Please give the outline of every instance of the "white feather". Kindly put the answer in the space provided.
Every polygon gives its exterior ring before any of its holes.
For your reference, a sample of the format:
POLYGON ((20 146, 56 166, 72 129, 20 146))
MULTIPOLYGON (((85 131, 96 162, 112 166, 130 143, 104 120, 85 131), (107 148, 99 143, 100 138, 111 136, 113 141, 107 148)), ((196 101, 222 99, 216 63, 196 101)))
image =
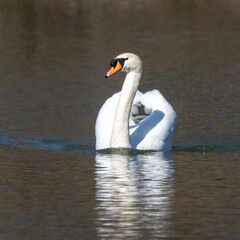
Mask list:
MULTIPOLYGON (((129 131, 131 144, 133 149, 148 150, 156 150, 167 151, 171 149, 172 145, 171 141, 176 127, 177 117, 176 113, 172 107, 158 90, 152 90, 144 94, 139 91, 138 90, 134 99, 133 104, 140 102, 146 107, 152 109, 152 113, 146 118, 136 125, 130 117, 129 121, 129 131)), ((95 130, 96 136, 96 150, 110 148, 110 142, 112 131, 114 119, 120 95, 121 92, 115 94, 105 101, 99 112, 96 122, 95 130)))
POLYGON ((137 90, 138 84, 139 83, 142 70, 142 64, 140 59, 136 55, 130 54, 122 54, 116 58, 124 57, 130 58, 125 64, 123 70, 127 71, 127 75, 123 87, 122 91, 115 94, 104 103, 100 110, 97 118, 95 127, 96 141, 96 148, 97 150, 115 147, 121 147, 130 146, 134 149, 145 150, 157 150, 166 151, 171 150, 172 144, 172 139, 176 127, 177 115, 172 107, 158 90, 154 90, 147 92, 144 94, 137 90), (123 116, 129 116, 132 104, 140 103, 148 109, 151 109, 151 114, 137 124, 130 118, 127 120, 128 124, 121 125, 122 120, 127 118, 123 116), (118 116, 115 115, 118 110, 118 116), (113 137, 113 131, 114 133, 114 140, 113 137))

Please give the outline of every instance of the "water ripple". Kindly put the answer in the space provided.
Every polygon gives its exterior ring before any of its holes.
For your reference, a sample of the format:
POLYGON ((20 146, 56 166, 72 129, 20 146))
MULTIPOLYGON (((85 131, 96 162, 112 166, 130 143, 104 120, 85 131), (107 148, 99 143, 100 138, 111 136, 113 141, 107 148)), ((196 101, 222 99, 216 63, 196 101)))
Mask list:
POLYGON ((118 234, 121 233, 121 238, 126 237, 139 237, 139 228, 144 228, 145 231, 151 231, 152 236, 159 237, 167 236, 168 224, 167 216, 172 201, 171 199, 173 192, 172 184, 174 179, 173 175, 174 171, 174 164, 172 160, 170 152, 155 152, 136 156, 131 156, 115 154, 97 154, 95 158, 96 160, 95 169, 96 179, 97 221, 97 229, 100 236, 109 237, 115 239, 119 237, 118 234), (120 231, 124 227, 124 232, 120 231))
MULTIPOLYGON (((21 148, 45 150, 52 151, 63 151, 78 152, 83 153, 96 154, 95 146, 86 144, 82 144, 78 142, 60 140, 52 139, 35 139, 15 137, 4 136, 0 136, 0 146, 5 147, 21 148)), ((221 152, 236 152, 240 151, 240 146, 228 146, 216 145, 207 145, 185 146, 173 146, 172 151, 175 152, 188 152, 198 153, 221 152)), ((151 153, 156 151, 151 150, 147 150, 141 151, 143 150, 125 149, 105 149, 96 152, 98 153, 107 154, 113 154, 113 153, 117 154, 135 156, 140 154, 144 154, 151 153)))

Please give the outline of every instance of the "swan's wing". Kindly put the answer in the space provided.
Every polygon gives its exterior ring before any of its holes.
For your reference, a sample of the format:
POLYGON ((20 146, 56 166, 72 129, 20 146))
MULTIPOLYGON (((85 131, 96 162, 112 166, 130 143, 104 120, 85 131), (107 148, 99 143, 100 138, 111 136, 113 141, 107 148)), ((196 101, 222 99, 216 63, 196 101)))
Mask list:
MULTIPOLYGON (((96 121, 95 127, 96 145, 96 150, 101 149, 105 149, 110 147, 110 143, 113 125, 117 107, 121 92, 117 92, 119 93, 115 93, 112 97, 108 98, 102 106, 98 114, 96 121)), ((141 99, 143 94, 139 91, 138 90, 135 96, 133 104, 137 103, 139 99, 141 99)), ((131 125, 135 124, 132 119, 131 117, 128 124, 131 125)))
POLYGON ((101 108, 99 112, 97 117, 95 126, 96 144, 96 150, 101 149, 105 149, 110 147, 110 142, 112 131, 116 110, 120 95, 120 92, 115 94, 112 97, 108 98, 101 108))
POLYGON ((140 95, 136 95, 136 101, 141 102, 145 109, 152 112, 142 120, 138 124, 130 126, 130 137, 133 148, 142 149, 167 150, 171 150, 171 140, 175 130, 177 118, 176 113, 172 107, 158 90, 153 90, 140 95))
MULTIPOLYGON (((133 148, 137 149, 170 150, 171 148, 171 140, 175 130, 176 125, 177 117, 176 113, 172 107, 162 95, 158 90, 148 91, 144 94, 138 91, 137 92, 133 103, 132 114, 136 113, 135 119, 136 118, 142 115, 142 119, 136 125, 130 117, 130 129, 129 127, 131 143, 133 148)), ((100 110, 97 118, 95 127, 96 141, 96 149, 105 149, 110 147, 110 142, 112 131, 115 114, 120 95, 120 92, 115 94, 104 103, 100 110)))

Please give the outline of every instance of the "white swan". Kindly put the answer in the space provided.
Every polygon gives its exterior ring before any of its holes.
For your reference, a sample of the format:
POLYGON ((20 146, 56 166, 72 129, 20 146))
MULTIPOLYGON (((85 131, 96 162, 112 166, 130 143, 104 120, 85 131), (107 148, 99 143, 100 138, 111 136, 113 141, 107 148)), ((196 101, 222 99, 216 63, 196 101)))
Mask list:
POLYGON ((130 53, 125 53, 119 55, 110 62, 111 68, 105 75, 105 77, 109 77, 119 71, 125 71, 127 74, 121 92, 115 94, 105 102, 99 111, 95 126, 96 144, 96 150, 111 148, 129 148, 143 150, 157 150, 166 151, 171 150, 172 145, 171 141, 175 130, 177 119, 176 113, 172 107, 157 89, 147 92, 144 94, 137 90, 139 85, 140 80, 142 73, 142 62, 140 58, 134 54, 130 53))

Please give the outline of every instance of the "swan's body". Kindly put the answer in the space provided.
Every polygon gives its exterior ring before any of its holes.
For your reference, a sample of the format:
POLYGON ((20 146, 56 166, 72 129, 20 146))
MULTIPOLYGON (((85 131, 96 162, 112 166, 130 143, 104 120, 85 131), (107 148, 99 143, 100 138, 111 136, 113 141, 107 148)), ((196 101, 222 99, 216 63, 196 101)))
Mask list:
POLYGON ((108 77, 120 70, 126 71, 127 73, 121 92, 115 94, 105 102, 99 112, 96 122, 95 130, 96 138, 96 150, 111 148, 130 148, 142 150, 157 150, 166 151, 171 150, 172 145, 171 141, 176 127, 177 115, 172 107, 158 90, 149 91, 144 94, 139 91, 137 91, 142 72, 142 63, 139 57, 133 54, 127 53, 120 55, 111 61, 112 69, 104 77, 108 77), (139 112, 141 116, 137 116, 139 112))

